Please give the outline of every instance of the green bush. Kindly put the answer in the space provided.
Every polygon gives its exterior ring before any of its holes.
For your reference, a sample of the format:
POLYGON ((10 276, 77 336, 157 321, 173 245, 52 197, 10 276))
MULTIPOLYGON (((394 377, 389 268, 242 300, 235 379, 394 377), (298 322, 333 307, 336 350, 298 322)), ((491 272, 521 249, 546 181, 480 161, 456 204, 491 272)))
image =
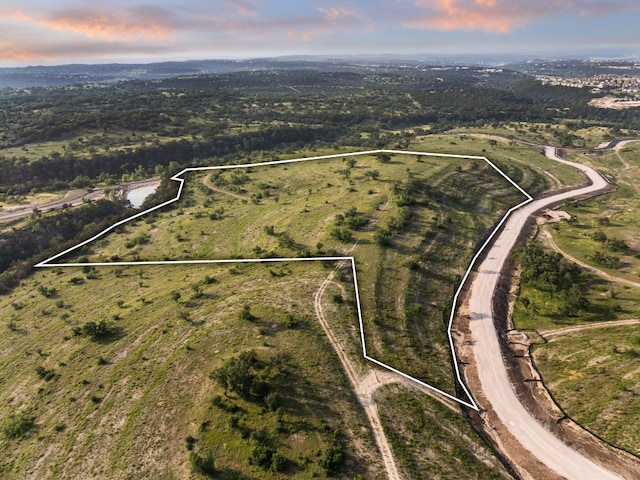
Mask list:
POLYGON ((210 453, 203 457, 199 455, 195 452, 191 451, 189 456, 191 465, 193 471, 202 475, 212 477, 216 473, 214 460, 212 455, 210 453))
POLYGON ((3 433, 7 438, 12 439, 25 437, 35 426, 35 416, 25 412, 18 414, 12 414, 8 417, 3 426, 3 433))

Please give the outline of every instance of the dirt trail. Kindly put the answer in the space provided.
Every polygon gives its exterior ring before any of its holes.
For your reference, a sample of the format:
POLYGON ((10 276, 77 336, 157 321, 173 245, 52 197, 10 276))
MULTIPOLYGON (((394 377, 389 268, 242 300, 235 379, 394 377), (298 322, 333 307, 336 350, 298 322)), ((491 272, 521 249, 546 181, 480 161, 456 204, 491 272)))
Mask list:
MULTIPOLYGON (((314 300, 314 306, 318 320, 340 361, 355 392, 359 402, 364 409, 372 429, 372 433, 377 446, 380 452, 387 476, 391 480, 400 480, 401 478, 396 465, 392 450, 382 426, 375 398, 376 391, 381 387, 392 384, 399 384, 427 395, 439 401, 448 408, 459 413, 460 409, 458 404, 445 398, 394 372, 365 367, 365 371, 349 358, 344 347, 333 333, 324 313, 322 301, 328 286, 333 283, 337 285, 345 294, 344 287, 339 283, 333 281, 337 272, 346 265, 346 261, 341 261, 325 279, 316 293, 314 300)), ((390 198, 386 203, 380 206, 377 215, 370 221, 369 228, 373 227, 387 210, 390 204, 390 198)), ((356 241, 349 249, 346 254, 350 256, 360 242, 356 241)))
POLYGON ((211 179, 212 173, 202 178, 202 183, 211 190, 220 194, 227 195, 246 202, 251 201, 248 197, 226 190, 221 189, 217 187, 212 183, 211 179))
POLYGON ((554 241, 552 235, 546 230, 542 230, 541 232, 546 242, 552 249, 565 257, 565 258, 587 270, 610 281, 624 284, 638 288, 640 288, 640 282, 636 282, 624 278, 611 275, 606 272, 581 261, 564 251, 560 249, 554 241))
POLYGON ((627 319, 623 320, 600 322, 591 324, 572 326, 558 329, 554 329, 537 331, 537 333, 547 340, 549 340, 557 337, 579 332, 586 330, 608 328, 623 326, 635 325, 640 324, 640 319, 627 319))
POLYGON ((317 292, 314 301, 314 306, 319 322, 340 360, 360 403, 364 409, 372 429, 373 436, 380 452, 389 480, 401 480, 392 451, 382 426, 374 396, 375 390, 385 384, 394 383, 390 375, 393 372, 380 372, 372 370, 365 376, 359 375, 355 366, 332 331, 324 314, 322 300, 327 287, 332 281, 337 271, 344 266, 344 262, 340 262, 323 282, 317 292))

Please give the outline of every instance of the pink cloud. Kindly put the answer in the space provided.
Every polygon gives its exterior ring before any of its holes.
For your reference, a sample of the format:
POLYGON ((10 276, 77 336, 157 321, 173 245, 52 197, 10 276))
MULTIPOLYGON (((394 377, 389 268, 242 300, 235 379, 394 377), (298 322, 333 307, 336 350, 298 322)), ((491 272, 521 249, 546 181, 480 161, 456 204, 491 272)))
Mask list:
MULTIPOLYGON (((301 23, 296 25, 300 32, 292 35, 308 42, 319 37, 326 36, 336 32, 337 28, 343 27, 359 28, 370 34, 375 28, 375 23, 365 14, 357 10, 347 7, 334 5, 329 7, 317 7, 316 10, 324 16, 320 17, 308 17, 301 23)), ((297 30, 293 29, 294 33, 297 30)))
POLYGON ((331 6, 327 7, 317 7, 313 13, 292 17, 284 17, 268 18, 257 16, 253 18, 240 18, 232 16, 215 16, 206 18, 206 22, 217 30, 231 34, 242 35, 243 39, 263 40, 267 38, 274 39, 280 37, 288 38, 290 41, 297 40, 308 42, 320 37, 327 36, 348 27, 355 29, 357 28, 368 33, 375 29, 375 24, 367 15, 354 9, 341 6, 331 6))
POLYGON ((21 61, 19 62, 27 61, 42 60, 46 58, 46 56, 38 52, 31 49, 20 48, 16 48, 11 46, 4 46, 0 48, 0 61, 21 61))
POLYGON ((530 22, 560 13, 577 14, 583 16, 592 16, 596 17, 621 11, 637 9, 637 4, 629 0, 616 0, 608 2, 591 0, 468 0, 414 0, 414 5, 422 11, 412 18, 403 19, 401 23, 407 27, 417 29, 433 29, 449 31, 454 30, 482 30, 495 33, 507 33, 530 22))
POLYGON ((241 16, 254 17, 258 15, 256 10, 252 8, 253 0, 223 0, 224 4, 228 6, 234 13, 241 16))
POLYGON ((100 39, 110 41, 132 40, 138 38, 149 40, 166 40, 173 37, 173 28, 166 19, 165 11, 151 7, 135 7, 125 12, 116 13, 97 9, 81 9, 59 12, 44 16, 30 15, 17 10, 13 11, 1 10, 0 16, 15 21, 43 27, 53 30, 71 33, 93 39, 100 39))
POLYGON ((324 15, 324 20, 331 25, 335 25, 345 23, 350 23, 362 21, 367 21, 367 16, 358 11, 347 7, 337 6, 332 6, 330 7, 318 7, 317 10, 324 15))

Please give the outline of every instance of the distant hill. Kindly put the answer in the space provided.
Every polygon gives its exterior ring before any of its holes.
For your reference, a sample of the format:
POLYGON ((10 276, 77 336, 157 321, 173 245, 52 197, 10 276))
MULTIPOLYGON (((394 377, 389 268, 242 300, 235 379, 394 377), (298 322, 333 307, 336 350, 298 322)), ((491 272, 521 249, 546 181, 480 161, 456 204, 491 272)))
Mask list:
MULTIPOLYGON (((53 66, 39 66, 0 68, 0 88, 14 88, 45 87, 99 83, 129 80, 154 80, 208 74, 221 74, 248 71, 281 70, 312 70, 322 72, 385 73, 417 73, 440 67, 497 67, 529 73, 544 73, 585 68, 585 60, 546 60, 524 55, 445 55, 423 54, 402 55, 392 54, 379 54, 375 55, 341 56, 318 55, 314 56, 291 56, 238 60, 217 59, 128 64, 76 64, 53 66)), ((593 70, 595 66, 592 62, 588 70, 593 70)), ((626 63, 622 59, 614 64, 626 63)), ((605 60, 604 66, 610 67, 605 60)))

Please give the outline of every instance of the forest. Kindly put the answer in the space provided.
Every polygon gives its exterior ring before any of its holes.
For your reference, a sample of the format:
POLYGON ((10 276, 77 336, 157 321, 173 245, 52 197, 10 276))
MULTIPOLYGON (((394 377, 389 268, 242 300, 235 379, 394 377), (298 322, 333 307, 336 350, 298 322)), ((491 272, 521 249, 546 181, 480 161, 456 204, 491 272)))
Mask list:
MULTIPOLYGON (((623 126, 631 133, 640 129, 640 118, 629 111, 604 110, 587 106, 592 94, 587 90, 542 84, 517 71, 462 68, 414 70, 404 73, 393 71, 327 71, 323 69, 295 69, 248 71, 219 74, 191 75, 164 79, 119 81, 81 85, 19 89, 4 88, 0 93, 0 121, 4 127, 0 133, 0 202, 32 193, 109 185, 118 182, 161 175, 163 184, 152 200, 160 202, 176 195, 168 177, 186 166, 227 164, 255 155, 276 158, 280 154, 313 147, 403 148, 419 133, 441 133, 457 127, 496 126, 513 121, 555 125, 563 123, 575 127, 600 125, 616 132, 623 126)), ((72 210, 33 216, 25 224, 0 232, 0 288, 5 290, 15 285, 41 257, 127 214, 122 205, 109 206, 105 202, 72 210)), ((559 130, 558 143, 570 147, 574 137, 559 130)))
MULTIPOLYGON (((137 80, 88 86, 37 88, 26 90, 4 89, 0 95, 0 121, 5 127, 0 134, 0 194, 16 194, 38 189, 84 186, 96 181, 119 180, 122 176, 136 172, 153 175, 158 165, 167 167, 172 161, 184 165, 228 162, 235 155, 315 145, 382 147, 403 138, 397 131, 426 127, 433 134, 461 126, 478 126, 514 121, 554 124, 569 120, 583 124, 640 129, 640 119, 631 112, 599 109, 586 105, 593 95, 587 90, 544 85, 517 72, 488 73, 471 69, 417 74, 286 71, 239 72, 220 75, 205 75, 150 81, 137 80), (55 143, 54 147, 40 155, 33 155, 34 144, 55 143)), ((564 146, 572 146, 569 137, 563 140, 564 146)))

